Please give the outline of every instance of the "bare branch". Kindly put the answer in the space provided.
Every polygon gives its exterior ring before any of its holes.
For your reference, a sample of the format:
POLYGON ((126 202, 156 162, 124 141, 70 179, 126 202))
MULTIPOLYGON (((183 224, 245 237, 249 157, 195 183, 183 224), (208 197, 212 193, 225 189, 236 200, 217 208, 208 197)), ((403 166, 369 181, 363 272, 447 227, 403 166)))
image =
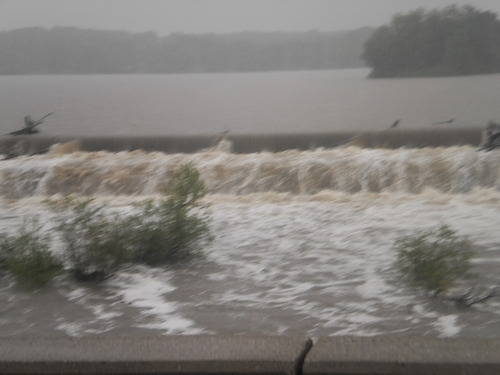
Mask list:
POLYGON ((445 297, 445 299, 454 302, 459 305, 466 307, 470 307, 476 304, 482 303, 498 295, 496 287, 491 289, 485 294, 481 295, 480 293, 476 293, 476 288, 471 288, 461 296, 455 296, 445 297))

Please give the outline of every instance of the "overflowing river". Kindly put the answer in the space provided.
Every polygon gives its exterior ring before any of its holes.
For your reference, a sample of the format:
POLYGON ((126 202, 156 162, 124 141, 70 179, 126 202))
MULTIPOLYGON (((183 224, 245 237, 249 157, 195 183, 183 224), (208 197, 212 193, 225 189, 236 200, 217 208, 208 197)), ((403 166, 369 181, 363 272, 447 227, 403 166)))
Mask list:
POLYGON ((136 266, 123 270, 101 285, 77 284, 62 276, 48 287, 35 293, 20 290, 10 277, 0 279, 0 335, 22 335, 166 334, 225 333, 249 334, 368 335, 387 334, 480 337, 500 337, 500 298, 466 309, 432 299, 405 287, 392 268, 394 258, 393 241, 400 236, 446 223, 474 242, 477 252, 473 262, 483 285, 498 286, 500 278, 500 152, 478 152, 471 146, 386 150, 351 147, 275 153, 235 154, 214 151, 191 154, 80 152, 61 155, 50 154, 0 161, 0 231, 14 233, 24 218, 39 215, 49 227, 53 215, 44 200, 70 194, 90 196, 126 213, 136 202, 159 194, 177 166, 190 161, 199 169, 210 193, 204 200, 210 204, 211 226, 215 239, 205 250, 202 258, 182 266, 159 268, 136 266))
POLYGON ((7 160, 0 162, 0 196, 13 199, 60 194, 77 194, 90 196, 147 195, 159 193, 178 166, 191 162, 199 169, 210 194, 226 194, 242 196, 258 193, 288 193, 292 195, 309 195, 329 190, 352 194, 361 192, 374 193, 420 193, 427 189, 453 194, 469 192, 476 188, 491 188, 500 191, 500 154, 496 152, 477 152, 472 146, 460 147, 386 150, 351 147, 311 151, 289 151, 278 153, 233 154, 224 152, 211 152, 188 154, 145 153, 140 151, 113 153, 103 152, 87 153, 79 152, 61 156, 52 154, 7 160))

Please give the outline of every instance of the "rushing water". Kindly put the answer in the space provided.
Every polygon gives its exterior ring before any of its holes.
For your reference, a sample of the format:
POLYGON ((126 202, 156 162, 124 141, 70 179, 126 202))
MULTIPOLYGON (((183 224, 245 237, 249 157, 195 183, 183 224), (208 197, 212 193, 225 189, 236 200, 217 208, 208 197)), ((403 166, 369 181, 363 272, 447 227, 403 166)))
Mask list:
POLYGON ((478 152, 471 146, 388 150, 350 147, 327 150, 293 151, 278 153, 233 154, 219 151, 190 154, 82 152, 33 156, 0 162, 0 231, 15 232, 23 218, 40 215, 48 228, 52 225, 52 214, 43 200, 70 194, 91 196, 125 215, 137 200, 156 195, 178 165, 193 161, 208 186, 212 229, 215 239, 201 260, 183 266, 162 268, 133 267, 120 272, 101 286, 75 283, 63 277, 54 281, 51 286, 36 293, 21 291, 9 276, 0 279, 0 335, 36 334, 43 335, 68 335, 168 333, 183 334, 207 333, 339 335, 343 334, 364 335, 390 334, 479 337, 500 337, 500 300, 495 299, 466 310, 447 303, 432 300, 404 286, 390 267, 394 259, 393 242, 397 237, 446 223, 475 242, 477 253, 473 262, 483 284, 497 286, 500 281, 500 152, 478 152))
POLYGON ((480 126, 490 119, 500 118, 500 75, 487 76, 392 80, 367 80, 367 70, 338 71, 201 75, 61 76, 0 77, 0 128, 3 133, 17 128, 25 114, 40 115, 53 110, 57 113, 41 128, 48 137, 31 140, 1 139, 0 154, 19 147, 25 155, 40 151, 57 141, 52 135, 68 140, 84 136, 80 143, 84 151, 76 151, 76 144, 61 146, 46 154, 0 161, 0 232, 14 232, 26 217, 41 216, 47 229, 53 225, 53 214, 44 201, 71 194, 91 197, 126 215, 138 200, 157 196, 179 165, 190 161, 199 169, 208 189, 214 239, 201 260, 182 266, 162 268, 130 267, 101 285, 77 284, 62 276, 42 291, 23 292, 8 275, 0 278, 0 335, 68 335, 170 333, 228 333, 249 334, 366 335, 389 334, 480 337, 500 337, 500 300, 496 298, 467 310, 428 298, 404 286, 391 268, 394 258, 393 242, 397 237, 446 223, 476 243, 474 267, 484 285, 500 285, 500 152, 476 152, 480 126), (212 144, 211 134, 229 128, 236 153, 226 148, 194 152, 212 144), (439 132, 430 123, 456 118, 451 128, 472 128, 439 132), (371 131, 345 147, 329 148, 347 142, 359 131, 371 131), (385 131, 397 118, 402 118, 401 131, 385 131), (202 134, 208 137, 171 137, 202 134), (138 148, 168 152, 144 152, 138 148))
POLYGON ((278 153, 233 154, 222 152, 210 152, 191 154, 144 153, 140 151, 115 153, 101 152, 88 153, 80 152, 64 155, 51 154, 39 156, 25 157, 2 161, 0 165, 0 196, 11 199, 60 194, 75 194, 91 196, 146 195, 159 193, 168 181, 174 170, 183 164, 192 162, 199 170, 211 194, 243 195, 272 192, 308 195, 327 190, 350 193, 366 192, 375 193, 387 192, 420 193, 430 188, 445 193, 466 193, 478 188, 492 188, 500 191, 500 154, 496 152, 478 152, 471 146, 456 147, 388 150, 380 149, 363 149, 354 147, 309 151, 289 151, 278 153))
POLYGON ((228 74, 168 75, 66 76, 0 76, 0 132, 9 132, 21 127, 23 115, 30 114, 36 117, 54 111, 55 115, 48 119, 42 130, 48 135, 139 136, 151 135, 212 134, 227 129, 234 133, 311 133, 347 130, 384 130, 397 119, 402 119, 401 128, 427 129, 435 122, 456 118, 455 127, 483 126, 490 119, 500 119, 498 100, 500 93, 500 75, 419 79, 399 79, 373 80, 367 79, 368 69, 357 70, 228 74))

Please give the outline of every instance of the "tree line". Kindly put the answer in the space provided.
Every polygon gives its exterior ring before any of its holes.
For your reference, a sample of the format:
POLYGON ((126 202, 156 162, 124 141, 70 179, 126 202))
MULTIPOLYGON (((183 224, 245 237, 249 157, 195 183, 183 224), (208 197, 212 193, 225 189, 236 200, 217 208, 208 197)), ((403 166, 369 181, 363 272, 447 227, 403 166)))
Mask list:
POLYGON ((376 29, 372 36, 366 43, 363 58, 372 69, 371 77, 440 76, 481 74, 496 73, 500 72, 500 22, 496 13, 489 11, 483 11, 471 6, 454 6, 432 10, 418 9, 409 13, 396 15, 389 24, 376 29))
POLYGON ((352 68, 364 66, 361 56, 364 44, 373 31, 370 27, 341 32, 244 32, 225 34, 190 34, 176 33, 161 37, 153 32, 133 33, 118 31, 90 30, 68 27, 56 27, 51 29, 41 28, 29 28, 0 32, 0 74, 106 74, 231 72, 352 68))

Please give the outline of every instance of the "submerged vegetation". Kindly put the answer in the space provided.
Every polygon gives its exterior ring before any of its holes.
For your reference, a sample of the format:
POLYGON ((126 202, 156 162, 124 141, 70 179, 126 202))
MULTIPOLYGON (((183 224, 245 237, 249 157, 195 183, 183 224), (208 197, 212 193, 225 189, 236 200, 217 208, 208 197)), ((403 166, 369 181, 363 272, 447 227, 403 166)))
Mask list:
POLYGON ((123 219, 117 216, 110 217, 104 214, 102 206, 96 207, 91 206, 92 201, 84 201, 75 205, 68 214, 59 218, 60 222, 57 228, 64 246, 65 253, 69 262, 69 267, 76 280, 104 280, 123 265, 131 260, 133 251, 129 239, 131 227, 127 224, 128 218, 123 219))
POLYGON ((29 288, 34 288, 43 286, 62 271, 63 267, 61 262, 50 250, 50 245, 51 241, 49 236, 42 233, 41 228, 36 221, 31 221, 23 224, 18 234, 12 235, 2 234, 0 237, 0 266, 11 273, 19 283, 29 288))
POLYGON ((411 285, 420 288, 437 295, 447 292, 460 280, 467 277, 470 270, 470 260, 473 254, 472 245, 468 240, 459 236, 447 226, 442 226, 436 230, 423 232, 400 238, 394 243, 397 254, 396 266, 399 271, 411 285))
POLYGON ((371 76, 375 78, 394 77, 440 76, 496 73, 500 72, 500 21, 495 13, 488 11, 482 11, 470 6, 450 6, 443 9, 427 11, 419 9, 409 13, 396 15, 390 24, 379 28, 375 32, 365 45, 363 57, 369 66, 373 68, 371 76))
POLYGON ((406 281, 412 286, 423 290, 434 296, 454 302, 459 306, 469 307, 474 304, 483 302, 495 296, 497 292, 493 289, 488 290, 477 286, 475 282, 470 287, 470 281, 474 281, 475 277, 471 272, 471 259, 474 255, 473 244, 466 238, 460 236, 448 226, 444 225, 437 229, 418 233, 400 238, 393 244, 397 254, 395 267, 406 281), (458 294, 452 294, 454 290, 465 290, 458 294))
POLYGON ((198 171, 192 165, 188 164, 180 167, 174 174, 165 191, 165 196, 158 202, 148 201, 137 207, 137 212, 125 215, 111 214, 106 211, 107 207, 95 205, 92 200, 78 201, 66 198, 61 207, 51 207, 58 212, 57 223, 52 233, 58 236, 63 246, 62 254, 58 257, 49 249, 52 239, 49 234, 43 235, 39 225, 24 226, 18 235, 0 235, 0 267, 11 273, 24 284, 40 286, 45 284, 62 271, 64 262, 66 268, 78 281, 102 281, 111 276, 124 265, 137 262, 153 265, 172 263, 187 259, 200 254, 201 246, 211 239, 208 223, 209 218, 204 207, 198 202, 205 194, 206 189, 198 171))
POLYGON ((206 194, 206 189, 198 171, 193 166, 188 164, 174 173, 173 177, 165 190, 166 198, 157 203, 147 202, 138 215, 132 218, 130 222, 133 226, 131 242, 134 243, 136 260, 152 265, 157 264, 170 263, 189 258, 198 253, 200 243, 206 242, 210 240, 208 224, 208 217, 198 201, 206 194), (193 209, 197 209, 198 213, 193 213, 193 209))

